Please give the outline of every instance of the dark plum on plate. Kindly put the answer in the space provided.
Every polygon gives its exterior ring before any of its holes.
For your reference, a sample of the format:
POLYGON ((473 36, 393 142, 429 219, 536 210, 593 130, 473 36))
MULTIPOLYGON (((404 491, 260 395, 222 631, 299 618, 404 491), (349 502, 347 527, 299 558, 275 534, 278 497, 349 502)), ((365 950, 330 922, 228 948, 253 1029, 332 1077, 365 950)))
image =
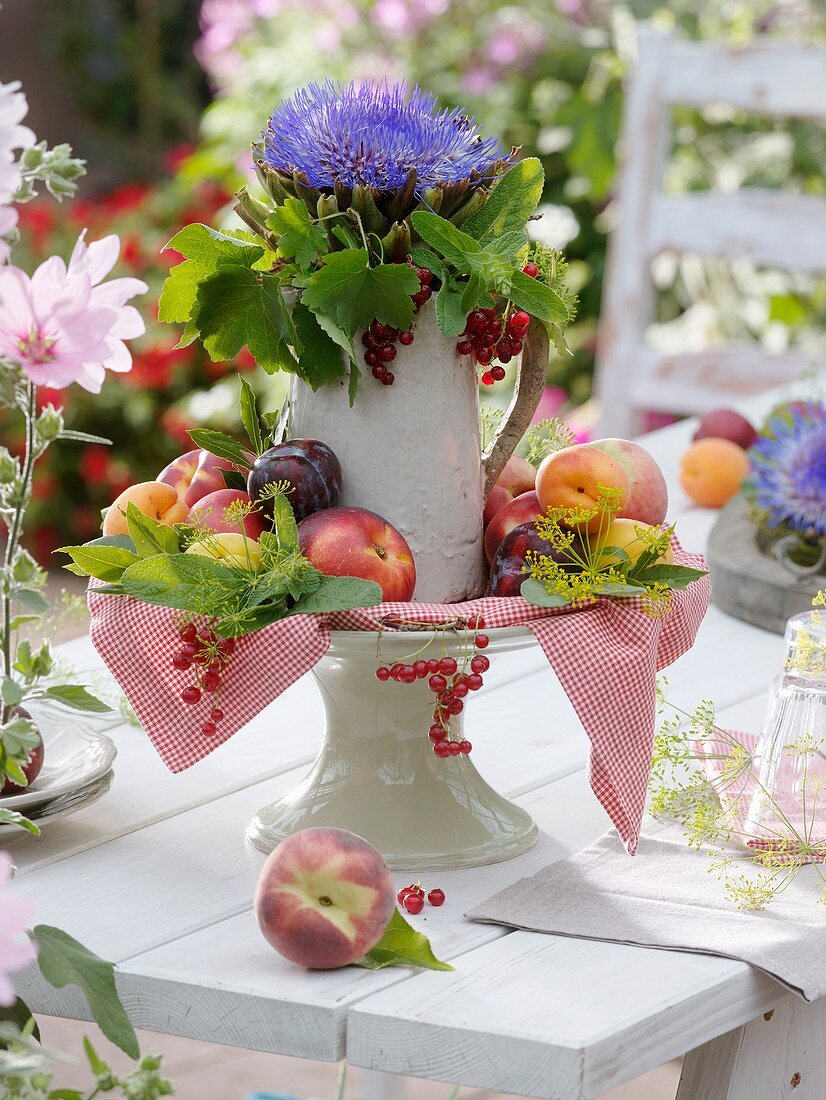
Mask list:
MULTIPOLYGON (((41 771, 44 761, 44 742, 38 730, 38 742, 31 751, 22 769, 27 779, 27 787, 14 784, 8 777, 0 790, 0 797, 19 794, 24 792, 29 788, 41 771)), ((11 716, 31 719, 31 714, 22 707, 15 707, 11 716)))
MULTIPOLYGON (((524 523, 512 529, 501 541, 491 563, 490 581, 492 594, 496 596, 514 596, 520 594, 523 581, 530 575, 525 569, 529 552, 548 557, 556 561, 567 571, 573 571, 575 566, 564 553, 555 550, 551 543, 541 538, 534 523, 524 523)), ((572 550, 576 552, 582 552, 574 546, 572 550)))
MULTIPOLYGON (((256 459, 248 476, 248 493, 254 501, 259 500, 262 489, 273 483, 288 482, 287 497, 298 522, 313 513, 337 506, 342 490, 342 471, 338 458, 326 444, 318 440, 298 438, 286 441, 270 448, 256 459)), ((268 518, 272 517, 272 502, 264 497, 261 501, 262 510, 268 518)))

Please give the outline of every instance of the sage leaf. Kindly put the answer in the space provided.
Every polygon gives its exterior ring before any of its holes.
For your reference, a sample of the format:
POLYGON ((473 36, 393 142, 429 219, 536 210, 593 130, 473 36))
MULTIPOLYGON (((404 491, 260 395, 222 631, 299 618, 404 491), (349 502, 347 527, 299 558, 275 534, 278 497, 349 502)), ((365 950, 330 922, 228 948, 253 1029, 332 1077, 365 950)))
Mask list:
POLYGON ((68 554, 76 566, 81 570, 83 575, 87 575, 106 582, 120 582, 124 570, 140 560, 136 553, 118 545, 102 545, 91 543, 77 546, 68 546, 59 548, 59 552, 68 554))
POLYGON ((331 576, 322 574, 319 585, 316 590, 302 597, 294 606, 293 613, 320 613, 374 606, 382 602, 382 589, 376 582, 348 576, 331 576))
POLYGON ((551 608, 570 606, 571 601, 569 598, 557 593, 550 593, 542 583, 534 578, 529 577, 522 582, 521 594, 525 599, 537 606, 551 608))

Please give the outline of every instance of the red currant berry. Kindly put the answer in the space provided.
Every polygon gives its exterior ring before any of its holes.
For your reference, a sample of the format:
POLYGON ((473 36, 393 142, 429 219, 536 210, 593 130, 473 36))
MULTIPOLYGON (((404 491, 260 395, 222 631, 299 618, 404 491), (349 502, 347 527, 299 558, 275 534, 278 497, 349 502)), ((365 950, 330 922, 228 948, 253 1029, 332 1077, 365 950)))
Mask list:
POLYGON ((472 750, 472 743, 467 740, 463 740, 459 743, 460 747, 460 751, 464 754, 469 754, 472 750))
POLYGON ((452 691, 454 696, 457 698, 464 698, 468 693, 469 689, 467 684, 463 681, 454 684, 452 691))
POLYGON ((434 673, 439 671, 440 663, 438 659, 432 658, 427 661, 428 671, 434 673))
POLYGON ((447 743, 448 752, 450 756, 458 756, 461 752, 460 743, 455 741, 451 741, 447 743))
POLYGON ((363 334, 361 340, 365 348, 370 349, 375 348, 375 340, 370 330, 368 328, 363 334))
POLYGON ((399 680, 401 672, 404 666, 400 663, 396 663, 391 666, 390 670, 390 674, 391 678, 397 681, 399 680))
POLYGON ((491 348, 487 347, 481 347, 476 350, 476 358, 478 363, 483 366, 488 366, 491 362, 493 358, 493 353, 491 348))
POLYGON ((236 638, 226 638, 221 640, 218 647, 220 652, 228 656, 235 650, 237 642, 236 638))
POLYGON ((470 354, 473 350, 473 343, 467 339, 463 339, 458 342, 456 346, 459 354, 464 355, 470 354))
POLYGON ((192 660, 185 654, 183 650, 179 650, 172 658, 172 664, 177 670, 184 671, 190 668, 192 664, 192 660))
POLYGON ((398 904, 403 905, 406 897, 412 892, 412 888, 408 886, 400 889, 396 895, 398 904))
POLYGON ((486 624, 484 618, 479 614, 469 617, 466 623, 468 629, 477 631, 483 629, 486 624))
POLYGON ((217 731, 217 727, 215 723, 211 721, 202 723, 201 730, 202 735, 209 737, 214 736, 217 731))
POLYGON ((378 680, 382 682, 387 682, 390 678, 390 669, 384 666, 380 666, 375 670, 375 675, 378 680))
POLYGON ((441 672, 446 675, 453 675, 457 670, 457 661, 452 657, 448 656, 441 659, 439 665, 441 672))
POLYGON ((198 649, 195 644, 189 643, 181 648, 178 652, 180 656, 186 657, 190 662, 194 660, 198 652, 198 649))
POLYGON ((418 275, 419 279, 422 284, 428 285, 432 282, 433 274, 429 269, 423 268, 418 268, 418 275))
POLYGON ((207 671, 202 678, 202 687, 207 693, 212 694, 216 692, 220 686, 221 681, 218 673, 214 671, 207 671))
POLYGON ((201 691, 196 687, 191 685, 185 688, 181 693, 181 698, 186 704, 193 705, 199 702, 201 698, 201 691))
POLYGON ((466 326, 466 331, 470 333, 479 333, 485 330, 487 323, 487 319, 484 313, 480 310, 474 310, 468 315, 466 326))
POLYGON ((473 673, 483 673, 489 669, 490 665, 490 660, 485 654, 478 654, 473 657, 471 661, 471 668, 473 673))
POLYGON ((428 674, 429 670, 427 661, 421 659, 414 662, 413 666, 417 679, 424 679, 428 674))
POLYGON ((433 749, 434 754, 441 758, 444 758, 450 755, 449 744, 446 740, 441 740, 434 744, 433 749))
POLYGON ((458 698, 452 698, 446 706, 446 708, 450 714, 455 716, 462 712, 464 705, 463 701, 458 698))
POLYGON ((494 380, 491 373, 487 371, 482 374, 481 379, 482 383, 487 386, 493 385, 494 380))
POLYGON ((379 381, 383 380, 387 373, 387 369, 380 363, 371 368, 371 373, 374 378, 379 381))
POLYGON ((487 322, 485 332, 496 340, 500 336, 502 329, 502 325, 500 320, 497 318, 487 322))
POLYGON ((185 643, 193 643, 197 636, 197 629, 194 623, 188 623, 180 629, 180 636, 185 643))
POLYGON ((224 711, 219 708, 213 708, 210 712, 210 720, 217 723, 221 721, 224 717, 224 711))
POLYGON ((523 266, 523 272, 527 275, 532 278, 536 278, 539 273, 539 269, 536 264, 529 262, 523 266))
POLYGON ((386 363, 391 362, 397 357, 397 349, 391 344, 385 344, 380 349, 378 353, 381 360, 386 363))
POLYGON ((410 346, 414 341, 414 334, 412 330, 400 333, 399 338, 399 343, 403 346, 410 346))
POLYGON ((466 685, 468 689, 472 691, 479 690, 483 685, 483 677, 477 673, 472 673, 466 677, 466 685))
POLYGON ((377 340, 382 341, 388 338, 390 330, 389 326, 374 320, 371 325, 371 330, 373 335, 377 340))
POLYGON ((394 384, 395 377, 393 373, 387 370, 386 372, 381 380, 383 384, 388 386, 394 384))
POLYGON ((447 735, 447 731, 439 724, 435 723, 429 727, 428 735, 430 740, 435 743, 444 740, 447 735))
POLYGON ((444 904, 445 898, 445 892, 439 888, 434 888, 428 892, 427 897, 431 905, 438 907, 444 904))
POLYGON ((400 674, 400 681, 405 684, 411 684, 415 682, 417 678, 416 672, 412 666, 408 665, 405 666, 400 674))
POLYGON ((424 903, 423 898, 416 893, 408 893, 402 903, 405 910, 412 915, 416 915, 420 913, 424 907, 424 903))
POLYGON ((509 325, 516 331, 520 331, 523 333, 527 330, 530 324, 530 317, 528 313, 524 311, 516 311, 511 315, 509 325))
POLYGON ((379 359, 377 351, 370 349, 365 354, 365 362, 367 366, 374 367, 378 365, 379 359))
POLYGON ((506 376, 506 372, 503 366, 496 365, 491 368, 490 374, 494 381, 502 381, 506 376))
POLYGON ((437 673, 430 676, 428 683, 431 690, 436 693, 443 692, 447 686, 447 679, 442 675, 437 673))
MULTIPOLYGON (((508 350, 498 350, 497 356, 501 364, 505 364, 509 363, 513 359, 512 353, 508 350)), ((503 376, 504 378, 504 371, 503 376)))
POLYGON ((511 350, 513 357, 521 354, 523 349, 523 345, 521 340, 512 340, 511 343, 511 350))
POLYGON ((484 634, 476 634, 474 641, 476 648, 482 649, 486 648, 489 644, 490 640, 488 635, 484 634))

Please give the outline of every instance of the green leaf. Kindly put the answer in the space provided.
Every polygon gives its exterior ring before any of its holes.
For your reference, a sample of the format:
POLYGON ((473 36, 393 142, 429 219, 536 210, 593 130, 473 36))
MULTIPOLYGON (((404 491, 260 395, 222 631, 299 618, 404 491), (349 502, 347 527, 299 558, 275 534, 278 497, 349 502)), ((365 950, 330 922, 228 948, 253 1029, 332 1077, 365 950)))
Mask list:
POLYGON ((464 330, 467 319, 467 313, 464 308, 463 299, 464 287, 460 287, 451 276, 448 276, 435 298, 436 317, 439 328, 443 335, 452 338, 458 337, 464 330))
POLYGON ((104 437, 70 429, 63 429, 57 437, 61 440, 66 440, 112 446, 112 441, 104 437))
POLYGON ((92 694, 84 687, 80 685, 54 685, 43 689, 43 697, 53 700, 74 710, 98 713, 109 713, 113 708, 92 694))
POLYGON ((708 572, 681 565, 671 564, 651 565, 639 575, 635 575, 635 579, 648 585, 654 583, 665 584, 670 588, 678 590, 683 589, 689 584, 708 574, 708 572))
POLYGON ((358 393, 359 384, 361 373, 354 359, 350 363, 348 383, 348 397, 349 405, 352 409, 358 393))
POLYGON ((136 554, 136 548, 134 542, 126 535, 114 535, 100 536, 97 538, 89 541, 83 545, 87 547, 104 546, 111 546, 120 547, 136 554))
POLYGON ((606 582, 599 590, 598 595, 609 597, 629 597, 643 593, 646 591, 645 587, 635 585, 631 583, 625 584, 618 582, 606 582))
POLYGON ((409 329, 415 312, 412 296, 419 288, 418 278, 410 264, 383 264, 371 269, 365 248, 343 250, 323 257, 323 266, 309 277, 302 296, 303 304, 315 313, 331 316, 338 326, 351 336, 359 329, 365 327, 374 319, 402 330, 409 329))
POLYGON ((536 210, 544 189, 544 173, 540 160, 532 157, 523 160, 512 166, 495 184, 488 199, 482 208, 463 223, 463 229, 474 238, 493 237, 515 230, 522 230, 536 210))
POLYGON ((38 925, 32 931, 31 935, 38 948, 37 962, 43 977, 57 989, 75 983, 85 995, 94 1018, 107 1038, 134 1060, 140 1057, 138 1040, 118 996, 115 984, 113 965, 101 959, 60 929, 45 925, 38 925))
POLYGON ((163 524, 141 512, 133 502, 127 502, 126 514, 128 529, 138 557, 145 558, 160 553, 177 553, 180 549, 179 536, 171 526, 163 524))
POLYGON ((372 581, 348 576, 336 576, 322 575, 321 582, 318 588, 310 594, 302 597, 294 606, 293 613, 319 613, 373 606, 382 602, 382 591, 379 585, 372 581))
POLYGON ((18 827, 26 831, 35 836, 40 836, 41 829, 32 821, 20 813, 11 809, 0 807, 0 825, 9 825, 18 827))
POLYGON ((410 216, 414 230, 443 256, 461 273, 468 273, 468 257, 481 252, 481 247, 478 241, 467 233, 457 228, 450 222, 434 213, 426 211, 416 211, 410 216))
POLYGON ((547 325, 558 323, 566 323, 569 317, 569 308, 557 292, 521 271, 514 271, 511 277, 510 296, 513 303, 547 325))
POLYGON ((306 206, 300 199, 289 197, 282 205, 278 206, 266 220, 266 226, 278 235, 278 254, 287 259, 294 259, 300 268, 307 269, 313 266, 318 256, 328 252, 328 247, 326 233, 318 224, 312 221, 306 206))
POLYGON ((521 594, 525 599, 537 606, 552 608, 569 606, 571 602, 570 598, 554 593, 549 593, 543 584, 534 578, 529 577, 522 582, 521 594))
POLYGON ((49 603, 41 593, 35 589, 16 589, 13 594, 13 598, 31 611, 41 614, 49 611, 49 603))
POLYGON ((25 691, 24 687, 15 680, 8 676, 4 676, 0 688, 0 695, 4 704, 8 706, 16 706, 21 703, 24 697, 25 691))
POLYGON ((29 623, 39 621, 41 617, 40 615, 29 614, 31 615, 16 615, 10 620, 9 627, 10 633, 18 630, 20 627, 29 623))
POLYGON ((226 488, 239 490, 247 492, 247 479, 240 471, 232 469, 222 469, 220 472, 226 488))
POLYGON ((253 632, 285 617, 289 611, 285 599, 277 603, 266 603, 242 609, 216 621, 214 628, 217 634, 223 637, 240 637, 253 632))
POLYGON ((124 570, 139 560, 137 554, 119 546, 87 544, 89 545, 69 546, 59 548, 59 552, 68 554, 84 575, 88 575, 107 582, 119 582, 124 570))
POLYGON ((270 374, 280 370, 294 370, 296 365, 288 344, 298 342, 284 302, 280 281, 276 276, 254 271, 237 263, 222 267, 198 284, 194 318, 206 350, 214 362, 233 360, 245 345, 259 366, 270 374))
POLYGON ((242 570, 226 565, 213 558, 194 554, 176 554, 172 555, 158 555, 139 561, 125 570, 121 579, 124 591, 135 598, 148 603, 219 617, 235 609, 240 599, 250 588, 250 579, 242 570))
POLYGON ((243 447, 232 437, 222 432, 206 429, 192 429, 188 434, 197 447, 207 451, 217 457, 225 459, 240 467, 247 470, 251 469, 251 463, 243 447))
POLYGON ((370 969, 379 969, 391 966, 411 966, 440 971, 451 972, 455 969, 449 964, 438 959, 433 952, 428 938, 411 926, 396 909, 382 937, 371 951, 352 965, 370 969))
POLYGON ((240 411, 242 422, 246 431, 253 450, 256 455, 260 455, 264 450, 259 416, 255 394, 246 379, 242 377, 240 395, 240 411))
POLYGON ((279 493, 272 498, 272 530, 263 532, 258 540, 263 552, 263 565, 267 567, 269 553, 297 550, 299 543, 298 528, 293 510, 286 495, 279 493))
MULTIPOLYGON (((243 239, 243 233, 237 235, 219 232, 203 224, 189 224, 174 236, 165 247, 175 249, 186 257, 184 262, 172 268, 160 295, 158 317, 161 322, 187 322, 193 313, 199 284, 222 266, 241 264, 248 267, 263 256, 265 250, 262 244, 243 239)), ((197 328, 192 336, 197 335, 197 328)))
POLYGON ((329 327, 329 319, 315 314, 300 301, 293 309, 293 320, 302 345, 302 350, 298 363, 298 376, 315 391, 319 390, 322 386, 343 377, 346 372, 346 362, 342 350, 342 343, 351 344, 345 335, 341 333, 343 339, 338 342, 334 341, 322 325, 322 320, 326 321, 329 327))

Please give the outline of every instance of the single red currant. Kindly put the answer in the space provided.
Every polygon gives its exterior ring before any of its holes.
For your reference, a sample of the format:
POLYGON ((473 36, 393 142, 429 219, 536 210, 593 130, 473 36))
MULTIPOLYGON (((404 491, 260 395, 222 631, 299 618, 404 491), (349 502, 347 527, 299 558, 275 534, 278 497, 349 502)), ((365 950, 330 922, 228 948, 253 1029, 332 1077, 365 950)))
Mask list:
POLYGON ((181 691, 181 698, 186 704, 193 705, 199 702, 201 698, 201 692, 197 687, 190 685, 181 691))
POLYGON ((490 373, 491 376, 494 381, 502 381, 506 376, 506 372, 503 366, 496 365, 491 368, 490 373))
POLYGON ((379 357, 377 351, 370 349, 365 354, 365 362, 367 366, 374 367, 378 365, 379 361, 379 357))
POLYGON ((493 358, 492 348, 483 346, 476 350, 476 358, 478 363, 483 366, 488 366, 491 362, 493 358))
POLYGON ((190 662, 194 660, 198 652, 196 645, 192 643, 189 643, 185 645, 178 651, 180 655, 186 657, 190 662))
POLYGON ((414 334, 412 330, 400 333, 399 338, 399 343, 403 346, 410 346, 414 341, 414 334))
POLYGON ((467 740, 463 740, 459 742, 460 747, 460 751, 464 754, 469 754, 472 750, 472 743, 467 740))
POLYGON ((491 373, 487 371, 482 374, 481 379, 482 383, 487 386, 493 385, 494 380, 491 373))
POLYGON ((381 380, 384 385, 391 385, 394 383, 395 377, 393 373, 387 370, 385 374, 381 380))
POLYGON ((429 728, 428 735, 430 740, 435 743, 444 740, 447 735, 447 731, 439 724, 434 724, 429 728))
POLYGON ((382 682, 387 682, 390 678, 390 669, 385 666, 379 666, 375 671, 375 675, 378 680, 382 682))
POLYGON ((479 333, 485 330, 487 323, 487 319, 484 313, 480 310, 474 310, 468 315, 466 326, 466 331, 470 333, 479 333))
POLYGON ((427 285, 432 282, 433 274, 429 269, 423 268, 418 268, 418 276, 421 283, 427 285))
POLYGON ((446 678, 442 675, 437 673, 430 676, 428 683, 431 690, 436 693, 444 691, 447 686, 446 678))
POLYGON ((514 357, 522 353, 523 345, 521 340, 511 340, 511 352, 514 357))
POLYGON ((450 756, 457 756, 461 753, 460 744, 461 743, 454 741, 447 742, 448 752, 450 756))
POLYGON ((217 672, 209 671, 202 676, 202 684, 203 690, 210 694, 212 694, 216 692, 220 686, 221 680, 217 672))
POLYGON ((386 363, 391 362, 397 357, 397 349, 391 344, 385 344, 378 352, 380 360, 386 363))
POLYGON ((539 269, 536 264, 529 262, 523 266, 523 272, 527 275, 532 278, 536 278, 539 274, 539 269))
POLYGON ((194 623, 188 623, 180 629, 180 636, 185 643, 193 643, 197 636, 197 629, 194 623))
POLYGON ((217 725, 212 721, 205 721, 201 727, 201 733, 205 736, 210 737, 215 735, 217 731, 217 725))
POLYGON ((216 722, 220 722, 224 717, 224 711, 219 708, 213 708, 210 712, 209 716, 211 721, 216 722))
POLYGON ((424 907, 424 903, 423 898, 416 893, 408 893, 402 903, 405 910, 412 915, 416 915, 420 913, 424 907))
POLYGON ((456 347, 459 354, 464 355, 470 354, 473 350, 473 343, 467 339, 462 339, 457 343, 456 347))
POLYGON ((463 681, 461 681, 453 685, 453 695, 457 698, 463 698, 468 695, 469 688, 467 684, 463 681))
POLYGON ((524 311, 516 311, 511 315, 509 323, 510 327, 515 331, 520 331, 523 333, 527 330, 530 324, 530 317, 528 313, 524 311))
POLYGON ((389 336, 390 330, 389 326, 374 320, 371 326, 371 330, 373 335, 377 340, 382 341, 386 340, 389 336))
POLYGON ((378 363, 371 368, 371 373, 374 378, 379 381, 383 381, 387 373, 386 367, 382 364, 378 363))
POLYGON ((445 894, 443 890, 439 888, 434 888, 428 892, 427 897, 431 905, 438 907, 444 904, 445 898, 445 894))
POLYGON ((183 650, 179 650, 172 658, 172 664, 177 670, 184 671, 190 668, 192 664, 192 660, 185 654, 183 650))
POLYGON ((434 754, 441 758, 444 758, 450 755, 450 751, 446 740, 441 740, 434 744, 433 749, 434 754))
POLYGON ((413 666, 417 679, 421 679, 428 675, 429 669, 427 661, 420 659, 413 664, 413 666))
POLYGON ((454 657, 446 656, 441 659, 439 665, 441 672, 447 676, 454 674, 457 670, 457 662, 454 657))
POLYGON ((483 673, 489 669, 490 665, 490 660, 485 654, 478 654, 473 657, 471 661, 471 668, 473 673, 483 673))
POLYGON ((490 640, 488 635, 484 634, 476 634, 474 641, 476 648, 482 649, 486 648, 489 644, 490 640))
POLYGON ((428 671, 432 673, 438 672, 440 663, 438 659, 432 658, 427 661, 428 671))
POLYGON ((466 625, 468 629, 477 631, 482 629, 486 626, 484 618, 481 615, 477 614, 467 619, 466 625))
POLYGON ((477 673, 472 673, 466 677, 466 685, 468 689, 472 691, 479 690, 483 685, 483 681, 482 676, 477 673))
POLYGON ((409 896, 413 889, 409 886, 400 889, 397 894, 397 901, 399 905, 403 905, 406 897, 409 896))

